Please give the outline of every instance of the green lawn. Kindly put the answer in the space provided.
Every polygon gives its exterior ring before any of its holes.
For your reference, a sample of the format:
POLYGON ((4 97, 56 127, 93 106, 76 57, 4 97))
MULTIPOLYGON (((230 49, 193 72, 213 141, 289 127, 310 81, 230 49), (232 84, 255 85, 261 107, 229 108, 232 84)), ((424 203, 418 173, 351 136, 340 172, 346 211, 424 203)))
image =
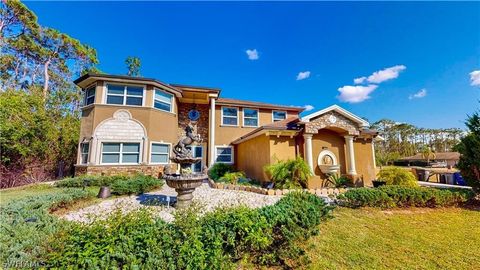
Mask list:
MULTIPOLYGON (((4 205, 15 199, 20 199, 31 196, 36 196, 52 194, 63 193, 65 189, 56 187, 52 185, 46 184, 33 184, 31 185, 1 190, 0 191, 0 206, 4 205)), ((98 187, 86 187, 86 189, 92 191, 93 193, 97 193, 99 189, 98 187)), ((97 200, 92 199, 91 202, 95 202, 97 200)))
POLYGON ((0 205, 3 205, 15 199, 18 199, 33 195, 37 195, 50 194, 56 191, 61 191, 51 185, 45 184, 34 184, 15 188, 0 190, 0 205))
POLYGON ((407 209, 401 210, 359 209, 337 208, 334 212, 334 219, 327 221, 320 225, 320 234, 310 239, 305 245, 312 260, 309 269, 479 269, 480 263, 480 211, 467 210, 458 208, 438 209, 407 209))

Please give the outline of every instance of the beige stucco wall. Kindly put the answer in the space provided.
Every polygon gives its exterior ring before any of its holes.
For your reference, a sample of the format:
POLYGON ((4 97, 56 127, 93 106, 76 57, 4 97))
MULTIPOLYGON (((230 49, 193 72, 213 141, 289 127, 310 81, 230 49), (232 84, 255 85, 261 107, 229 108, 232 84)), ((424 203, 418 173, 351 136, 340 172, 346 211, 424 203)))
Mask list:
POLYGON ((360 186, 373 186, 372 182, 375 178, 375 170, 373 162, 373 155, 372 151, 371 140, 356 139, 354 142, 355 159, 357 174, 358 179, 356 184, 360 186))
POLYGON ((264 166, 270 163, 271 159, 270 152, 270 137, 263 135, 261 135, 244 142, 243 142, 236 146, 235 153, 235 160, 236 168, 241 171, 244 171, 248 177, 261 181, 264 181, 268 179, 263 169, 264 166))
MULTIPOLYGON (((313 135, 312 143, 314 170, 314 176, 309 181, 309 188, 315 188, 322 187, 327 176, 322 173, 318 165, 318 157, 324 146, 328 150, 332 151, 335 154, 340 165, 340 172, 343 176, 347 171, 347 164, 345 140, 342 134, 325 129, 321 129, 318 133, 313 135)), ((371 140, 356 139, 354 142, 355 164, 357 174, 354 178, 354 184, 358 186, 372 186, 372 182, 375 178, 375 170, 373 162, 373 157, 372 153, 371 140)))
POLYGON ((345 175, 346 171, 346 167, 345 156, 346 155, 345 148, 345 141, 344 137, 337 133, 326 129, 321 129, 318 133, 313 135, 312 142, 313 163, 314 167, 314 174, 320 176, 321 179, 327 179, 326 175, 322 173, 318 165, 318 157, 321 151, 325 148, 330 151, 334 153, 340 166, 340 173, 345 175))
MULTIPOLYGON (((215 133, 215 145, 229 145, 233 141, 246 134, 256 129, 258 127, 247 127, 243 126, 243 107, 227 106, 223 107, 234 107, 239 109, 238 114, 238 126, 222 126, 222 105, 216 106, 215 115, 216 126, 215 133)), ((259 109, 259 126, 260 126, 272 123, 272 109, 259 109)), ((298 116, 298 113, 291 111, 287 111, 287 117, 298 116)))
POLYGON ((296 157, 295 140, 294 138, 291 138, 287 136, 282 136, 278 137, 273 135, 268 137, 270 137, 270 162, 272 163, 277 161, 278 160, 282 161, 283 160, 293 159, 296 157))
MULTIPOLYGON (((119 110, 125 110, 129 111, 133 119, 141 123, 147 132, 147 144, 145 158, 141 162, 148 162, 150 155, 150 146, 151 142, 162 142, 174 145, 178 139, 178 125, 177 114, 162 111, 152 108, 145 107, 123 106, 96 104, 98 105, 87 108, 82 111, 81 128, 79 141, 82 141, 84 137, 89 138, 93 136, 96 128, 103 122, 112 118, 114 113, 119 110)), ((173 109, 177 109, 176 105, 173 109)))

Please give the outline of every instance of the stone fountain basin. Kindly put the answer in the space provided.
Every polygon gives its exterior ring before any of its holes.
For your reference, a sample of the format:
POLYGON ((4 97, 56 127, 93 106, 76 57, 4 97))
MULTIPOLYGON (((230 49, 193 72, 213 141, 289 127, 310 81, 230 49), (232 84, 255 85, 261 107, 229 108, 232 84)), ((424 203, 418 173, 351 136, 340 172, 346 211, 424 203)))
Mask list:
POLYGON ((163 178, 165 179, 168 186, 175 189, 194 189, 198 187, 202 184, 203 181, 208 179, 208 175, 201 173, 198 174, 173 174, 165 175, 163 178))
POLYGON ((321 171, 325 174, 332 174, 337 173, 340 169, 340 165, 319 165, 321 171))

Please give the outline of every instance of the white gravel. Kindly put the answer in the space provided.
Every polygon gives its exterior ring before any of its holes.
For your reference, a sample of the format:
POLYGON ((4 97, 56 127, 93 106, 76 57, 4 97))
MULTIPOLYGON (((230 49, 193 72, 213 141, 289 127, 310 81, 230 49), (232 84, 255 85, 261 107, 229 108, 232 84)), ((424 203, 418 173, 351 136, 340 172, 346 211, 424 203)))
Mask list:
MULTIPOLYGON (((109 213, 119 210, 125 213, 144 207, 148 208, 157 216, 168 222, 173 221, 175 208, 168 205, 167 200, 175 201, 177 193, 173 189, 165 185, 159 190, 143 194, 144 195, 124 197, 113 199, 107 199, 98 204, 87 207, 67 214, 63 216, 66 220, 90 223, 94 219, 107 217, 109 213)), ((282 196, 269 196, 245 191, 212 189, 207 184, 203 184, 194 191, 193 204, 199 207, 199 211, 202 213, 211 211, 219 207, 230 207, 242 205, 251 208, 257 208, 276 203, 282 196)))

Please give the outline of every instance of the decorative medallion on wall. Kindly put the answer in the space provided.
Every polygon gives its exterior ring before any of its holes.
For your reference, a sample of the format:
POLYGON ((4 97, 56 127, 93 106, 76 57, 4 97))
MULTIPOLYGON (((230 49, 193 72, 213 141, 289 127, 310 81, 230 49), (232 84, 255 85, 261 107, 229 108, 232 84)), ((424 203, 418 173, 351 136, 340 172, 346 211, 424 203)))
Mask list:
POLYGON ((198 110, 194 109, 193 109, 188 112, 188 116, 191 121, 197 121, 200 117, 200 112, 198 110))
POLYGON ((334 122, 335 124, 337 120, 336 116, 332 114, 332 115, 329 116, 328 121, 333 124, 334 122))

